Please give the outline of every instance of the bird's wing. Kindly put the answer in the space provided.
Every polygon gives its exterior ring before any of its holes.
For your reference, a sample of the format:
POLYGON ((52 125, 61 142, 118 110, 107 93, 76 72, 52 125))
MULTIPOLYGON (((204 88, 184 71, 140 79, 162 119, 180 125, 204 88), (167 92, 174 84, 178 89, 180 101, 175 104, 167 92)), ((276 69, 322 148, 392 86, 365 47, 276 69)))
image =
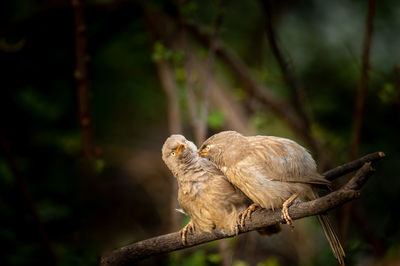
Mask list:
POLYGON ((248 152, 248 155, 245 159, 249 165, 259 173, 269 180, 274 181, 278 181, 315 184, 328 185, 331 183, 317 172, 315 162, 305 148, 304 148, 295 142, 287 139, 269 136, 253 136, 251 137, 247 137, 250 146, 248 150, 243 152, 248 152))

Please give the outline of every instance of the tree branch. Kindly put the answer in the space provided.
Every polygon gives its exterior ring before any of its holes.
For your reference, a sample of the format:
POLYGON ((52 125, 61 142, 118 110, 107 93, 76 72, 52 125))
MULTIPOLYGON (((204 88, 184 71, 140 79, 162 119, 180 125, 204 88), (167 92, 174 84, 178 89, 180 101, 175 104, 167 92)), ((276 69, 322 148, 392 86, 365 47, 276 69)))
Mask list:
MULTIPOLYGON (((380 156, 372 155, 368 155, 348 164, 337 167, 338 170, 333 169, 326 174, 332 178, 336 178, 352 169, 354 170, 361 167, 354 176, 348 183, 338 190, 312 201, 296 203, 289 207, 289 213, 292 219, 298 219, 323 213, 354 199, 359 198, 360 194, 359 191, 374 171, 371 166, 371 162, 383 157, 383 153, 374 153, 380 156), (372 161, 366 162, 368 160, 372 161)), ((122 265, 129 265, 138 260, 154 255, 187 248, 211 241, 236 236, 233 234, 227 234, 220 230, 216 229, 209 233, 189 233, 187 236, 187 241, 186 245, 182 245, 180 233, 176 232, 144 240, 124 247, 116 250, 102 257, 101 262, 101 266, 122 265)), ((262 209, 253 213, 251 219, 246 220, 245 226, 241 230, 240 234, 278 223, 284 222, 281 216, 281 210, 272 210, 262 209)))
POLYGON ((84 15, 83 0, 72 0, 72 4, 74 8, 75 32, 75 45, 76 67, 74 75, 77 82, 79 120, 82 132, 82 140, 85 157, 89 160, 93 159, 93 149, 92 130, 91 121, 89 89, 88 66, 89 57, 87 53, 87 46, 86 25, 84 15))
POLYGON ((354 117, 353 134, 351 142, 350 159, 354 159, 358 154, 361 135, 362 124, 365 106, 365 102, 368 79, 369 63, 371 42, 373 29, 373 22, 375 11, 376 0, 369 0, 368 8, 368 12, 366 20, 366 26, 364 39, 363 44, 362 58, 361 73, 360 81, 356 97, 356 104, 354 112, 354 117))
POLYGON ((327 169, 330 164, 329 160, 323 150, 322 144, 320 142, 312 133, 310 125, 311 123, 304 108, 302 100, 302 96, 300 88, 296 82, 293 73, 293 71, 288 61, 285 57, 278 43, 279 40, 276 33, 274 25, 272 5, 270 0, 263 0, 261 2, 264 8, 265 14, 266 15, 265 22, 266 33, 270 48, 280 68, 284 82, 285 82, 291 93, 291 103, 298 114, 298 118, 302 121, 304 129, 304 137, 309 145, 312 147, 318 159, 319 164, 322 169, 327 169))
MULTIPOLYGON (((296 111, 290 105, 276 97, 253 78, 248 68, 239 57, 238 57, 231 51, 219 40, 215 39, 214 42, 216 54, 227 64, 242 82, 244 86, 243 88, 251 95, 257 99, 270 109, 275 115, 283 119, 296 134, 298 134, 316 153, 320 150, 317 146, 315 139, 311 134, 296 111)), ((186 26, 194 35, 200 41, 209 46, 212 39, 211 35, 206 33, 199 28, 199 26, 192 24, 186 24, 186 26)))
MULTIPOLYGON (((369 74, 368 76, 370 61, 370 54, 371 42, 373 30, 373 24, 374 16, 375 12, 376 0, 368 0, 368 9, 366 21, 365 36, 364 34, 362 57, 361 73, 360 80, 355 101, 356 101, 355 106, 353 122, 353 129, 351 141, 350 146, 350 160, 352 160, 358 156, 360 146, 362 131, 362 127, 364 116, 365 105, 369 74)), ((343 207, 342 209, 341 219, 339 225, 340 236, 343 241, 347 240, 346 239, 352 210, 352 204, 343 207)))
POLYGON ((326 179, 330 180, 334 180, 338 177, 345 175, 358 169, 364 164, 368 162, 374 162, 379 160, 385 157, 385 154, 382 152, 376 152, 364 156, 358 159, 342 165, 334 168, 330 170, 323 173, 326 179))

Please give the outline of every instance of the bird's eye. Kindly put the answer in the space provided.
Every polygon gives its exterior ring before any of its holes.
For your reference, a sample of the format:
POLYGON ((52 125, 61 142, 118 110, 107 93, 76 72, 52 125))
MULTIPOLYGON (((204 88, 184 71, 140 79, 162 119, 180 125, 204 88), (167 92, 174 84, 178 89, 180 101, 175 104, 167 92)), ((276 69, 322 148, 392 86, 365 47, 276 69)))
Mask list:
POLYGON ((207 145, 206 148, 207 152, 208 151, 211 149, 211 145, 207 145))
POLYGON ((176 153, 175 152, 171 152, 170 155, 174 157, 175 155, 176 157, 176 153))

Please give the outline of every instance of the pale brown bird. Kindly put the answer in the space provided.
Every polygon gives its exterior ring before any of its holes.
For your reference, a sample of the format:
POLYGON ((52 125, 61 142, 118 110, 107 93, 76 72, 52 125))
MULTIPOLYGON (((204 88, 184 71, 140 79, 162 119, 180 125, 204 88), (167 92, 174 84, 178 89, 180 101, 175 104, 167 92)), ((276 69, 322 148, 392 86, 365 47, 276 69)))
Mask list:
MULTIPOLYGON (((252 136, 246 137, 234 131, 224 131, 212 136, 203 143, 198 152, 201 156, 210 160, 217 168, 221 170, 231 183, 237 187, 254 202, 242 215, 242 221, 258 206, 269 209, 282 208, 282 213, 287 223, 291 225, 291 219, 287 210, 292 201, 298 198, 302 200, 312 200, 316 198, 315 185, 324 185, 329 186, 330 182, 317 172, 315 161, 306 149, 292 140, 270 136, 252 136)), ((319 215, 318 217, 333 253, 338 262, 343 266, 345 254, 336 234, 326 215, 319 215)))
POLYGON ((190 216, 191 220, 181 231, 182 241, 185 245, 186 232, 194 230, 201 232, 208 232, 215 228, 219 228, 224 230, 228 233, 237 233, 237 221, 238 213, 246 209, 250 205, 250 200, 238 189, 233 186, 222 173, 209 160, 199 157, 196 145, 181 135, 171 135, 165 142, 162 148, 162 157, 165 163, 176 178, 178 183, 178 200, 184 212, 190 216))

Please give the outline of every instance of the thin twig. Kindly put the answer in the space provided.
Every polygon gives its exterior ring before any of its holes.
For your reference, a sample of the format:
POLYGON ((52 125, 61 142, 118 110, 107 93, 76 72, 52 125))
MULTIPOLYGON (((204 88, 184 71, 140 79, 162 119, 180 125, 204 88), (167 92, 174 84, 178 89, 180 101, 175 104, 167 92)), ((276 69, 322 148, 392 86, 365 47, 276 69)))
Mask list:
MULTIPOLYGON (((141 241, 114 251, 102 257, 101 262, 101 266, 120 265, 128 265, 136 261, 153 255, 191 247, 200 244, 211 241, 236 236, 233 234, 227 234, 220 230, 214 230, 210 233, 188 233, 186 246, 182 244, 181 237, 179 232, 168 234, 141 241)), ((362 166, 348 183, 340 189, 329 194, 312 201, 293 204, 289 209, 289 213, 292 219, 298 219, 323 213, 361 196, 359 191, 374 171, 371 166, 371 163, 367 163, 362 166)), ((247 220, 243 229, 239 234, 259 229, 266 226, 284 222, 281 214, 281 210, 269 210, 263 209, 257 211, 252 214, 251 220, 247 220)))
POLYGON ((291 72, 289 64, 280 48, 278 44, 278 38, 275 30, 273 16, 272 6, 269 0, 263 0, 262 2, 266 16, 265 18, 266 30, 268 41, 272 52, 279 66, 282 73, 283 78, 286 84, 291 91, 292 97, 292 103, 296 110, 299 111, 299 114, 308 128, 309 126, 309 120, 305 113, 304 109, 301 103, 301 98, 299 89, 291 72))
POLYGON ((358 169, 364 164, 368 162, 374 162, 379 160, 385 157, 385 154, 382 152, 376 152, 364 156, 358 159, 342 165, 334 168, 330 170, 323 173, 326 179, 331 180, 333 180, 340 176, 342 176, 352 172, 358 169))
POLYGON ((85 157, 90 160, 93 159, 93 147, 91 119, 89 90, 88 65, 89 57, 87 53, 87 46, 86 25, 84 15, 83 0, 72 0, 72 4, 74 8, 75 30, 75 53, 76 67, 74 75, 78 85, 77 87, 78 95, 78 106, 79 122, 81 127, 83 147, 85 157))

